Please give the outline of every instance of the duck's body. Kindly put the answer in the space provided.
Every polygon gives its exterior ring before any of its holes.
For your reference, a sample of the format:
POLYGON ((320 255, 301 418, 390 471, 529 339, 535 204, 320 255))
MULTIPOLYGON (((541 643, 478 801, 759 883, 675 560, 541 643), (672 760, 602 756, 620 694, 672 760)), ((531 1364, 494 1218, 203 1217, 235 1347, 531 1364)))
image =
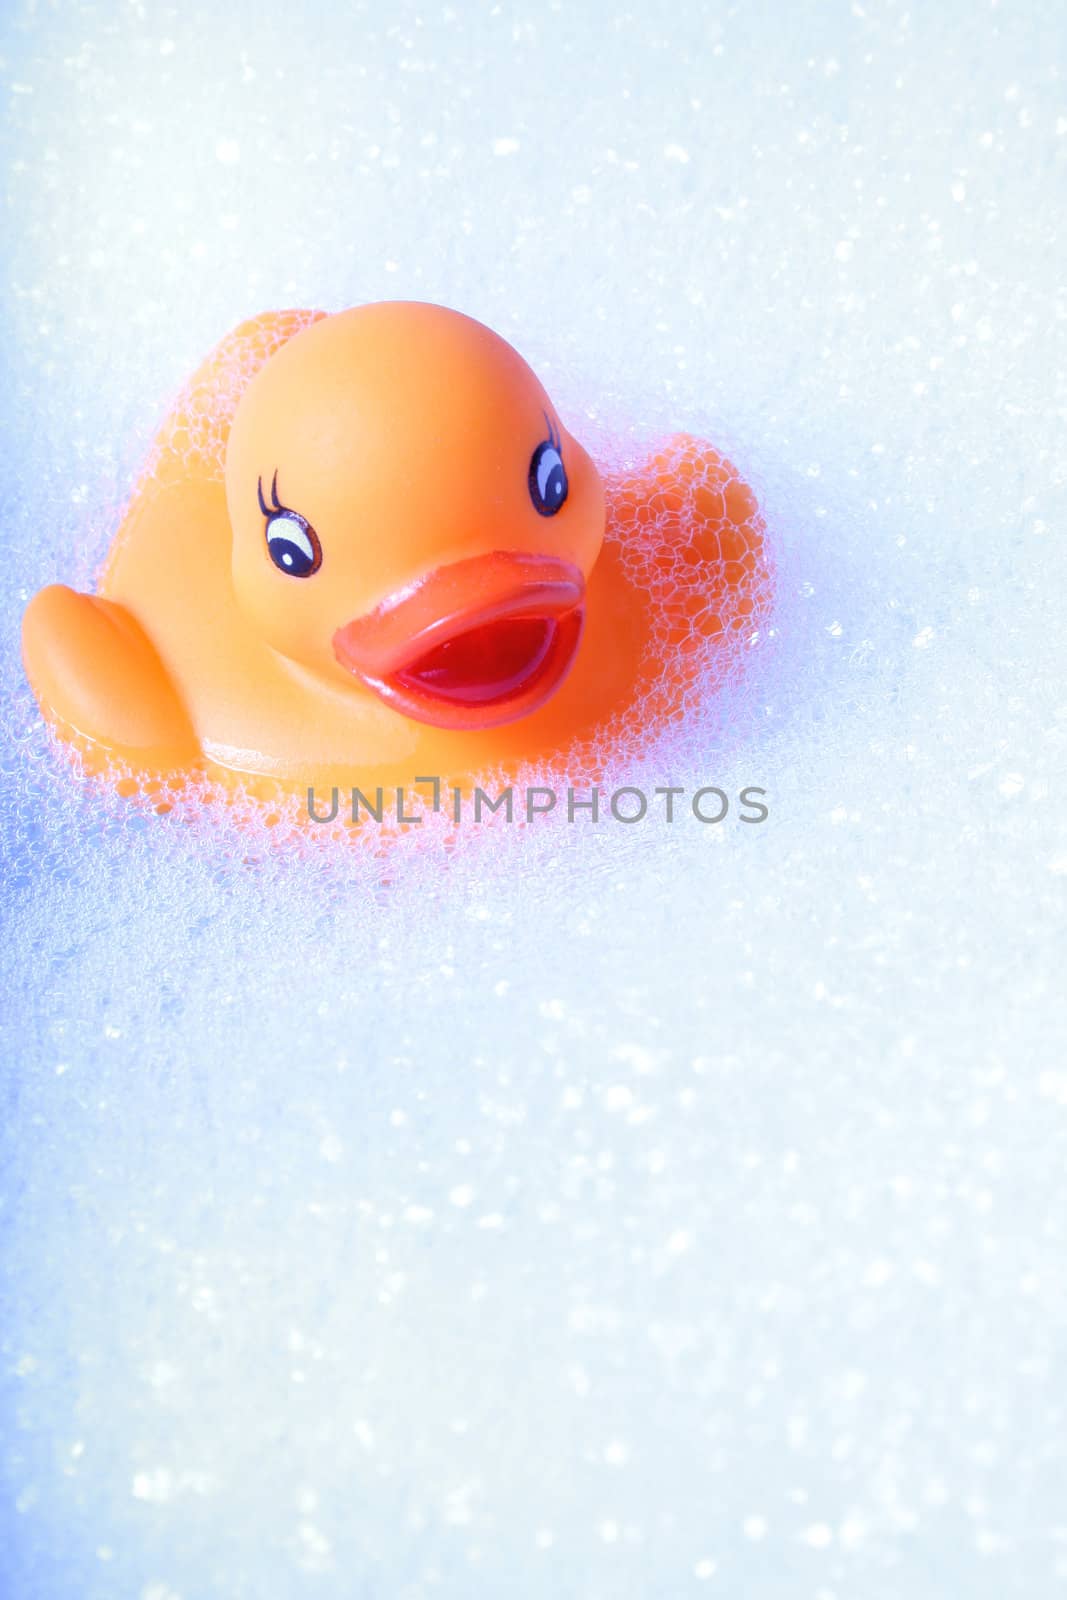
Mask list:
POLYGON ((23 624, 27 674, 46 714, 97 766, 118 764, 145 776, 203 772, 301 794, 309 788, 404 786, 425 775, 456 782, 557 758, 620 719, 652 690, 661 716, 678 704, 691 675, 692 642, 748 623, 763 579, 762 528, 752 497, 714 450, 683 438, 633 478, 608 485, 608 536, 604 538, 604 490, 588 456, 552 419, 548 398, 516 354, 481 325, 437 307, 397 304, 339 314, 275 312, 243 325, 219 346, 190 383, 161 432, 92 597, 56 585, 34 596, 23 624), (660 592, 672 560, 696 582, 687 594, 660 592))

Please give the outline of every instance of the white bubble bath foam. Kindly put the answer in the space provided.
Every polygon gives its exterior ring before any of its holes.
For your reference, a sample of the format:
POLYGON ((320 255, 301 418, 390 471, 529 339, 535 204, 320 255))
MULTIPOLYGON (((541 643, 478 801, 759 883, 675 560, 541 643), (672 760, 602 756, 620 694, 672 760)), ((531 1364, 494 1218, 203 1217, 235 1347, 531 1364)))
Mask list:
POLYGON ((1048 1600, 1067 1591, 1067 1173, 1064 537, 1067 500, 1067 35, 1057 3, 604 4, 177 5, 11 1, 3 15, 2 725, 0 1023, 0 1600, 1048 1600), (268 307, 340 307, 393 297, 439 301, 479 317, 516 345, 604 470, 626 469, 683 428, 721 449, 759 501, 774 584, 755 626, 736 631, 671 721, 612 753, 609 788, 683 789, 671 823, 659 798, 639 822, 557 809, 522 826, 412 826, 389 838, 281 824, 204 791, 163 810, 83 775, 43 722, 20 667, 20 615, 43 583, 90 587, 171 397, 227 330, 268 307), (703 787, 730 799, 721 822, 700 821, 688 800, 703 787), (765 820, 745 821, 737 796, 762 789, 765 820))

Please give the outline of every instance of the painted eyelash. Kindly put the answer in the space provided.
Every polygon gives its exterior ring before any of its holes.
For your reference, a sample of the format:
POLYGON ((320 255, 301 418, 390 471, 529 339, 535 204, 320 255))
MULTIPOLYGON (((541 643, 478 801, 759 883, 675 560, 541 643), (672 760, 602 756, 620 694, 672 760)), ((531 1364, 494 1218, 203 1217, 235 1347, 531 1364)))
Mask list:
POLYGON ((547 412, 543 412, 549 432, 549 442, 558 453, 562 456, 561 445, 561 436, 558 428, 554 425, 551 417, 547 412))
POLYGON ((257 478, 257 491, 259 503, 263 516, 269 520, 273 516, 284 511, 293 516, 300 516, 283 505, 278 499, 277 484, 278 472, 276 468, 273 477, 271 491, 272 506, 268 506, 264 500, 262 489, 262 477, 257 478))

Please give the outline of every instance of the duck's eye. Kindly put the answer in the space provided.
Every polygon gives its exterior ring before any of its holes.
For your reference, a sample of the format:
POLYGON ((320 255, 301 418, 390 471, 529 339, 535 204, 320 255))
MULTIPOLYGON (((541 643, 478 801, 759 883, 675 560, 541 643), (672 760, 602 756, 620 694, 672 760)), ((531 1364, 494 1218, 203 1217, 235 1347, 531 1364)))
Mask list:
POLYGON ((551 437, 538 445, 531 459, 528 478, 530 495, 535 508, 542 516, 552 516, 558 512, 567 498, 568 482, 558 441, 551 437))
POLYGON ((265 519, 265 535, 269 554, 276 567, 288 576, 307 577, 317 571, 322 561, 321 547, 315 531, 304 517, 283 505, 278 498, 278 474, 275 470, 271 490, 271 500, 269 505, 264 497, 262 479, 258 481, 257 489, 259 506, 265 519))
POLYGON ((318 570, 321 563, 321 548, 312 527, 296 513, 286 511, 269 516, 266 526, 267 547, 272 560, 280 571, 295 577, 308 577, 318 570))

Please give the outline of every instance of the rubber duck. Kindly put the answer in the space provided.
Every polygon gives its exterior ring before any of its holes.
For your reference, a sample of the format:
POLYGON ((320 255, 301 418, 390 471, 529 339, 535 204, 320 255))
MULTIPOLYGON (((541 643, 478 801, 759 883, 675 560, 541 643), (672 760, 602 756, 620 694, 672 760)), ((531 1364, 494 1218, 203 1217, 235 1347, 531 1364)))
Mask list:
POLYGON ((94 769, 124 772, 136 784, 206 775, 258 792, 303 793, 309 786, 403 784, 424 773, 461 781, 596 748, 601 729, 635 733, 679 713, 702 645, 753 625, 768 584, 763 525, 753 494, 713 447, 681 434, 641 466, 606 479, 564 423, 534 372, 510 344, 473 318, 437 305, 397 300, 341 312, 274 311, 242 324, 220 344, 186 386, 154 442, 92 596, 55 584, 34 595, 23 618, 23 657, 28 678, 46 717, 94 769))

